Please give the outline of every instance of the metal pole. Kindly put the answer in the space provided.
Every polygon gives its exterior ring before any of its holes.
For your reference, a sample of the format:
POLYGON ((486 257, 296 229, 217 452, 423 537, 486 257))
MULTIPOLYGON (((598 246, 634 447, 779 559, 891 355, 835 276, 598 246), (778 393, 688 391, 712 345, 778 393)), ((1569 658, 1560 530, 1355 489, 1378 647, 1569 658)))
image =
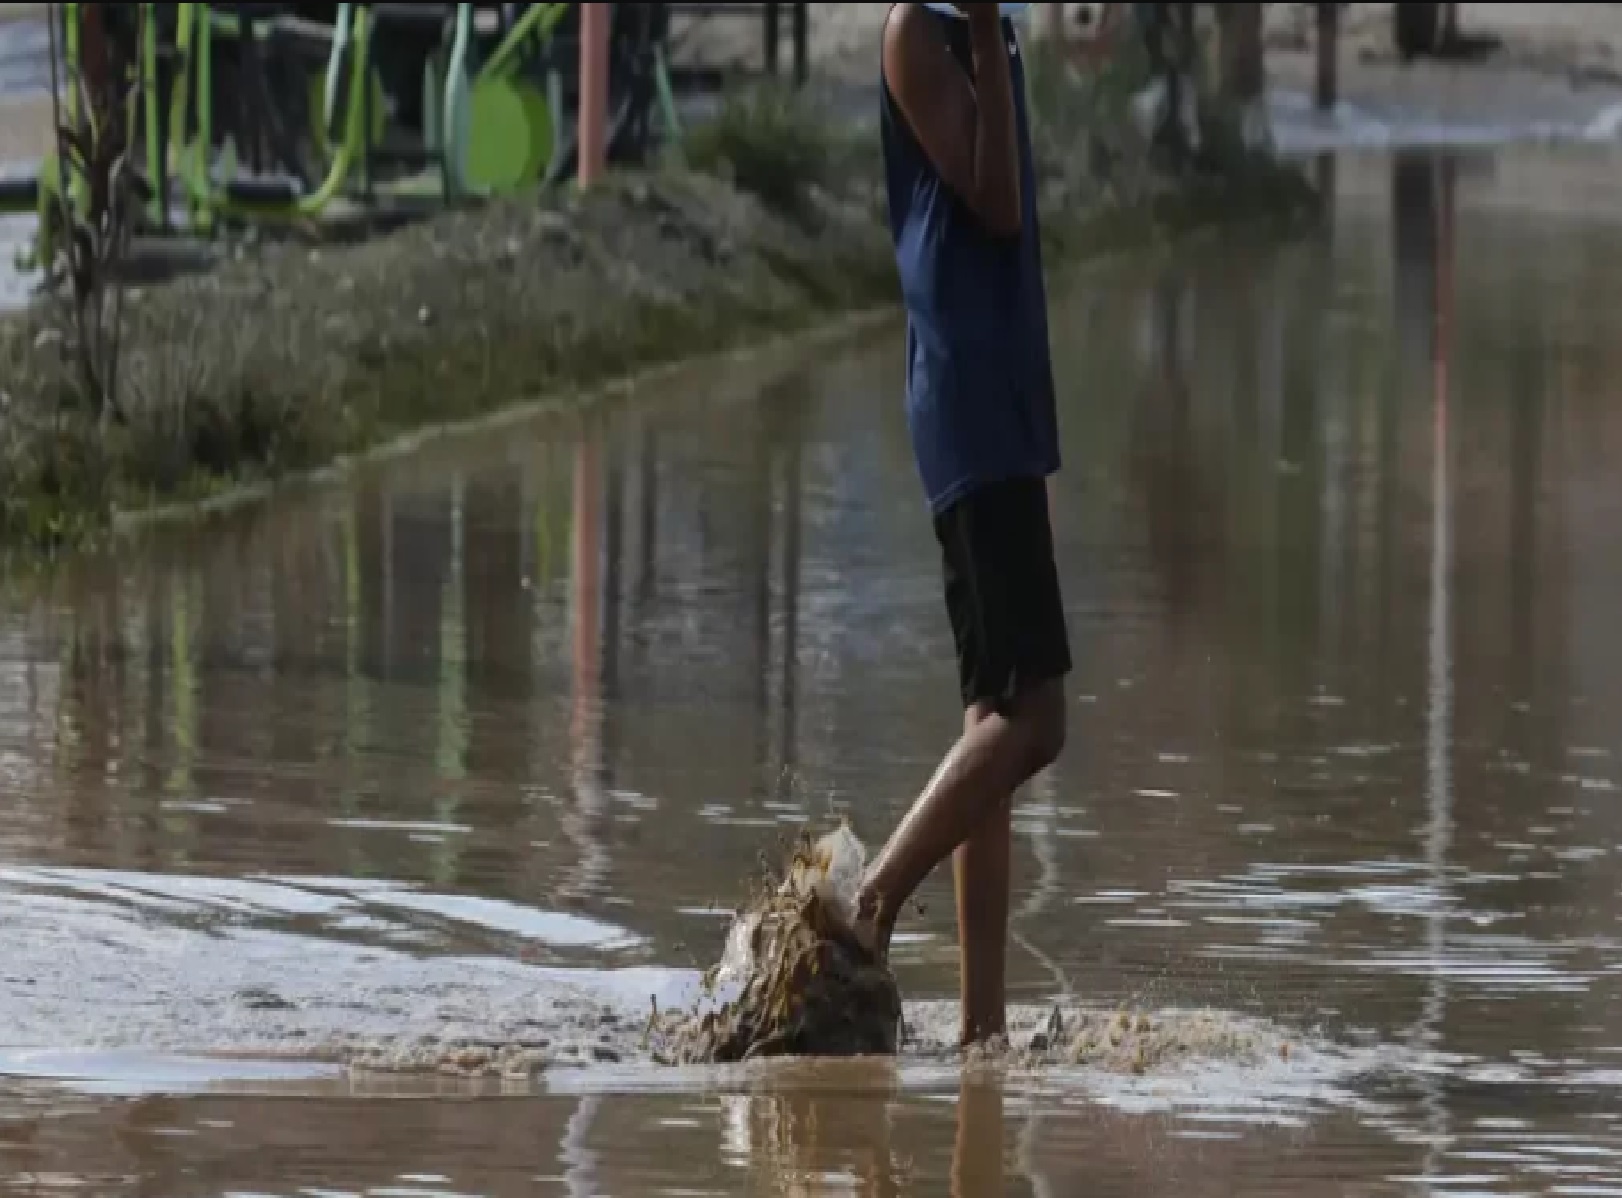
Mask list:
POLYGON ((778 73, 779 59, 780 15, 778 3, 767 3, 765 7, 763 52, 765 72, 773 77, 778 73))
POLYGON ((809 47, 808 43, 809 25, 809 5, 805 3, 797 3, 793 5, 792 24, 792 32, 794 63, 794 76, 796 85, 803 85, 807 82, 809 73, 809 47))
POLYGON ((1456 43, 1460 37, 1459 24, 1459 7, 1457 3, 1450 2, 1442 4, 1442 20, 1440 34, 1440 40, 1443 47, 1449 47, 1456 43))
POLYGON ((578 182, 581 188, 590 187, 601 179, 606 167, 606 121, 609 85, 609 36, 612 5, 602 3, 583 3, 580 7, 580 88, 578 134, 578 182))
POLYGON ((1316 53, 1317 60, 1316 89, 1316 101, 1318 109, 1327 110, 1334 108, 1338 98, 1338 58, 1339 6, 1335 3, 1318 3, 1317 8, 1316 53))

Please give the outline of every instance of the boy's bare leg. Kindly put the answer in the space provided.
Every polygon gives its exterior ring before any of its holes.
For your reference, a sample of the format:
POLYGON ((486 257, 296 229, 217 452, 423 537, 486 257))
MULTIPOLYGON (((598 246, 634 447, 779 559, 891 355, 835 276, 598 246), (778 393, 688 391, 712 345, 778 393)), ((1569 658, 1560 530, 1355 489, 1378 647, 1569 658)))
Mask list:
MULTIPOLYGON (((1006 1031, 1005 979, 1010 899, 1012 793, 993 809, 954 853, 954 876, 960 947, 960 1043, 981 1043, 1006 1031)), ((985 705, 974 705, 965 712, 965 734, 994 713, 985 705)))
POLYGON ((1065 706, 1062 680, 1056 679, 1039 684, 1017 696, 1003 712, 992 712, 966 729, 872 864, 858 896, 861 927, 879 953, 886 953, 898 913, 933 869, 960 847, 988 818, 1007 809, 1010 796, 1031 777, 1057 759, 1065 737, 1065 706))

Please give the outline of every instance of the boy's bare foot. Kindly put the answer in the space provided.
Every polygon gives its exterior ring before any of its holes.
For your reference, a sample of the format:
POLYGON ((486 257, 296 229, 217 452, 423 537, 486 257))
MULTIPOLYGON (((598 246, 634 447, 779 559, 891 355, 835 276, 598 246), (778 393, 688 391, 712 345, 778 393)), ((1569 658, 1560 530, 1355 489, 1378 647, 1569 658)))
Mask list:
POLYGON ((890 944, 894 928, 894 920, 877 896, 864 893, 858 896, 856 914, 852 930, 859 944, 878 962, 887 963, 890 944))

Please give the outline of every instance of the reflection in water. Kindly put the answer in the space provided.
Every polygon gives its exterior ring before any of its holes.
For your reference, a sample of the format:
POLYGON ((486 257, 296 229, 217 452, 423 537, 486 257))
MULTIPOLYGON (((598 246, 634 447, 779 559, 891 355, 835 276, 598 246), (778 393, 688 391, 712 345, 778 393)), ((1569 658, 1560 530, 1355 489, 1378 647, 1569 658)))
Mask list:
POLYGON ((1155 284, 1146 313, 1144 383, 1135 411, 1134 466, 1144 491, 1148 539, 1168 612, 1184 616, 1197 608, 1202 567, 1210 564, 1202 549, 1206 542, 1202 524, 1220 518, 1208 508, 1209 489, 1202 486, 1184 352, 1190 290, 1170 273, 1155 284))
POLYGON ((1003 1091, 999 1085, 976 1080, 966 1071, 958 1099, 956 1142, 954 1146, 952 1173, 952 1198, 972 1198, 1005 1194, 1004 1155, 1003 1091))
MULTIPOLYGON (((0 1187, 27 1172, 145 1180, 95 1192, 516 1191, 536 1178, 577 1193, 748 1192, 778 1181, 858 1192, 1231 1193, 1388 1192, 1403 1178, 1486 1194, 1622 1186, 1614 1105, 1622 949, 1615 923, 1622 689, 1613 684, 1620 420, 1609 399, 1622 233, 1611 213, 1538 224, 1510 201, 1527 182, 1614 194, 1612 163, 1511 156, 1475 171, 1433 159, 1341 160, 1333 235, 1284 246, 1231 243, 1153 271, 1122 262, 1087 273, 1054 315, 1067 465, 1050 492, 1078 654, 1072 755, 1022 804, 1011 991, 1019 1003, 1215 1007, 1289 1026, 1265 1062, 1213 1056, 1199 1071, 958 1078, 919 1050, 890 1075, 635 1095, 640 1079, 498 1104, 175 1097, 140 1108, 25 1086, 0 1114, 0 1187), (1385 1071, 1356 1086, 1299 1065, 1327 1039, 1385 1071)), ((626 1065, 647 1009, 717 950, 723 911, 777 835, 837 811, 872 838, 894 819, 957 717, 936 562, 894 398, 897 351, 888 333, 800 370, 672 381, 656 403, 449 446, 200 533, 162 533, 0 614, 0 1049, 105 1047, 150 1055, 96 1058, 113 1073, 189 1050, 336 1056, 402 1044, 436 1065, 515 1046, 554 1064, 626 1065)), ((907 995, 925 1001, 954 989, 953 927, 943 882, 896 951, 907 995)))
MULTIPOLYGON (((1448 875, 1448 852, 1452 834, 1453 670, 1453 503, 1449 412, 1453 327, 1453 229, 1455 218, 1452 165, 1446 158, 1424 164, 1425 176, 1410 181, 1398 200, 1397 223, 1434 231, 1398 245, 1397 278, 1429 278, 1432 303, 1424 306, 1431 331, 1433 388, 1432 508, 1426 747, 1426 794, 1428 810, 1424 849, 1430 875, 1430 911, 1426 917, 1426 953, 1432 972, 1414 1037, 1417 1051, 1439 1050, 1447 1000, 1446 964, 1449 953, 1447 931, 1451 893, 1448 875), (1402 260, 1403 251, 1418 254, 1419 261, 1402 260)), ((1433 1182, 1440 1173, 1450 1138, 1448 1109, 1439 1079, 1433 1077, 1425 1092, 1429 1146, 1424 1175, 1433 1182)), ((1394 173, 1399 180, 1415 168, 1400 162, 1394 173)))
POLYGON ((565 1169, 564 1176, 566 1191, 572 1198, 593 1198, 602 1192, 597 1170, 597 1152, 589 1146, 589 1136, 602 1099, 594 1095, 588 1095, 581 1098, 573 1116, 569 1119, 559 1154, 565 1169))
POLYGON ((723 1161, 741 1168, 750 1179, 750 1191, 799 1197, 836 1192, 867 1198, 891 1198, 910 1191, 907 1163, 895 1144, 896 1077, 892 1065, 877 1063, 796 1065, 757 1093, 724 1095, 720 1098, 722 1126, 720 1147, 723 1161))
POLYGON ((557 893, 571 899, 602 891, 611 864, 604 843, 606 808, 603 748, 603 658, 602 499, 601 448, 594 425, 579 441, 575 458, 570 600, 572 683, 570 718, 571 797, 560 819, 561 828, 577 848, 578 862, 567 870, 557 893))

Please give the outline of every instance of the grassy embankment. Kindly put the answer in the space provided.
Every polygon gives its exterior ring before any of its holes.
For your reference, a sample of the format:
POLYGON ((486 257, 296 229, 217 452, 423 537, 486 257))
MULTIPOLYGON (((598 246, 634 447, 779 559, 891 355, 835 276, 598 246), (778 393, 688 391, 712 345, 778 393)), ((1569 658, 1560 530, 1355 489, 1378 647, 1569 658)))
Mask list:
MULTIPOLYGON (((563 194, 454 212, 358 246, 266 245, 210 271, 134 294, 126 309, 120 410, 109 420, 96 396, 86 396, 62 350, 62 320, 45 305, 0 322, 0 537, 9 549, 35 559, 94 540, 112 527, 114 515, 321 466, 421 426, 472 418, 545 393, 566 401, 643 366, 740 345, 896 299, 873 137, 853 138, 789 93, 762 91, 734 98, 715 122, 688 135, 679 166, 617 177, 589 195, 563 194)), ((1106 75, 1081 83, 1033 57, 1031 93, 1045 183, 1042 205, 1051 263, 1151 243, 1195 227, 1240 217, 1295 220, 1316 210, 1312 191, 1295 169, 1234 150, 1216 150, 1201 170, 1171 176, 1154 168, 1125 111, 1131 79, 1106 75)))

